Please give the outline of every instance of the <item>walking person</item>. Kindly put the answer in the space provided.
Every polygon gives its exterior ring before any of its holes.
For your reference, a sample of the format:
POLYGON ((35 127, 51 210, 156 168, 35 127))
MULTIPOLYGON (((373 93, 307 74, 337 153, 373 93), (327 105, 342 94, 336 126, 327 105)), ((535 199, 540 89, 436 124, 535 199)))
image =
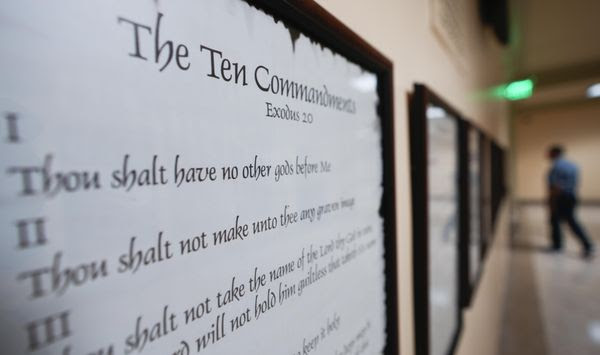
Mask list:
POLYGON ((548 151, 548 157, 552 162, 552 166, 548 174, 549 201, 552 243, 551 250, 557 252, 562 250, 562 233, 560 227, 562 221, 566 222, 582 244, 582 256, 586 259, 593 257, 594 247, 583 228, 577 220, 575 216, 575 210, 577 203, 577 188, 579 176, 579 170, 577 166, 563 157, 564 151, 563 147, 559 145, 553 145, 548 151))

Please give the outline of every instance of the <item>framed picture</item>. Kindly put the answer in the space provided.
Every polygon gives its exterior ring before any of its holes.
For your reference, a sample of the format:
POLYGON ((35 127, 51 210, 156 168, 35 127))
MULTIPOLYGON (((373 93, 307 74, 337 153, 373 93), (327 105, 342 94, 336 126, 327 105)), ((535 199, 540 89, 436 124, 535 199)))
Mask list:
POLYGON ((274 354, 399 353, 393 106, 393 63, 313 1, 222 0, 138 1, 117 2, 100 0, 36 2, 5 0, 0 5, 0 16, 3 20, 0 78, 1 152, 0 216, 1 244, 0 307, 3 311, 0 341, 6 354, 274 354))
POLYGON ((506 176, 506 155, 505 151, 496 141, 492 141, 491 148, 491 196, 492 230, 494 230, 497 223, 498 214, 503 200, 507 193, 506 176))
POLYGON ((415 337, 417 353, 421 355, 444 355, 453 353, 456 346, 462 325, 461 306, 460 253, 463 230, 461 226, 464 217, 461 213, 462 195, 459 182, 462 178, 460 155, 461 146, 460 141, 463 122, 459 113, 446 102, 423 85, 416 84, 412 95, 410 122, 413 224, 414 299, 415 313, 415 337))
POLYGON ((483 231, 484 227, 482 208, 482 156, 481 152, 482 146, 482 134, 477 127, 464 121, 463 128, 461 160, 465 162, 461 170, 465 172, 461 181, 461 189, 465 203, 462 210, 464 218, 463 225, 464 241, 461 255, 466 255, 461 260, 462 300, 463 306, 468 307, 471 303, 483 268, 485 240, 483 231))
POLYGON ((480 151, 481 173, 480 171, 481 183, 480 195, 481 207, 480 211, 481 215, 482 250, 482 260, 485 260, 489 249, 493 241, 493 230, 492 195, 492 140, 485 133, 481 132, 480 134, 481 140, 480 151))

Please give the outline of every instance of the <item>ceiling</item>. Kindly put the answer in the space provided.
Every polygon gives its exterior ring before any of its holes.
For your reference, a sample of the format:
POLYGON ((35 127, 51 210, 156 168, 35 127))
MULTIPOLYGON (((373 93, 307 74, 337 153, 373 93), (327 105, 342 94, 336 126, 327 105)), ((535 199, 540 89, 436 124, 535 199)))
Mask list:
POLYGON ((514 103, 516 108, 530 108, 553 104, 586 100, 585 93, 588 86, 600 81, 600 0, 511 0, 511 47, 509 51, 509 64, 512 80, 532 76, 537 84, 532 98, 514 103))

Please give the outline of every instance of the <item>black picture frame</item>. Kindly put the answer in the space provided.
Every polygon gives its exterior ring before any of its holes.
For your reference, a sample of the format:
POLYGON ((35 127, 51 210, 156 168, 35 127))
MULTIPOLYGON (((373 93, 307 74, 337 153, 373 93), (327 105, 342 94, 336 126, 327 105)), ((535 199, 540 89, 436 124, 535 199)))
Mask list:
POLYGON ((481 179, 482 183, 481 196, 481 227, 482 235, 481 258, 482 270, 495 238, 496 230, 500 208, 504 199, 508 193, 506 170, 506 150, 495 140, 480 130, 480 142, 481 150, 482 168, 481 179))
POLYGON ((508 190, 506 182, 506 152, 504 148, 502 148, 500 144, 494 140, 491 140, 491 148, 490 152, 491 170, 491 222, 492 226, 491 229, 494 233, 497 224, 499 211, 504 198, 506 195, 508 190))
POLYGON ((485 212, 483 205, 485 184, 484 179, 484 159, 483 148, 485 136, 481 130, 471 122, 464 121, 462 127, 461 156, 462 168, 461 189, 463 201, 468 201, 463 206, 461 215, 463 219, 463 234, 461 254, 466 257, 461 258, 461 283, 462 294, 461 301, 464 308, 471 307, 485 264, 485 254, 487 243, 485 212), (477 158, 477 169, 475 173, 471 170, 473 156, 477 158), (475 246, 477 264, 473 265, 473 246, 475 246), (471 193, 477 189, 476 197, 471 193), (473 213, 477 211, 475 220, 473 218, 473 213), (476 153, 474 154, 472 148, 476 148, 476 153), (475 183, 477 188, 472 188, 475 183))
MULTIPOLYGON (((479 147, 480 173, 478 177, 480 182, 479 195, 479 207, 480 211, 479 218, 480 233, 479 244, 479 257, 478 270, 475 271, 476 277, 472 279, 472 266, 469 257, 461 260, 461 267, 463 295, 463 307, 470 307, 482 274, 489 251, 493 244, 500 208, 508 192, 506 170, 506 151, 499 143, 472 124, 466 124, 466 132, 476 132, 479 138, 479 147)), ((471 234, 470 226, 465 223, 465 245, 471 245, 471 234)), ((466 174, 462 182, 467 186, 471 185, 472 174, 466 174)), ((469 214, 473 206, 467 203, 462 213, 469 214)), ((468 188, 463 197, 467 200, 472 201, 469 195, 470 191, 468 188)), ((469 253, 465 249, 464 253, 469 253)))
POLYGON ((282 21, 289 30, 291 35, 301 33, 376 75, 377 79, 377 90, 379 101, 377 109, 381 122, 382 139, 381 143, 383 168, 383 193, 379 212, 384 221, 385 275, 386 307, 386 344, 383 352, 388 355, 400 354, 399 331, 398 274, 396 231, 395 174, 394 138, 393 81, 393 65, 391 61, 315 2, 311 0, 301 1, 286 0, 282 1, 256 0, 246 0, 249 4, 258 8, 273 16, 278 21, 282 21))
POLYGON ((429 103, 442 108, 456 120, 457 128, 457 140, 456 159, 458 175, 455 182, 457 186, 457 234, 456 247, 457 258, 455 267, 456 277, 456 322, 452 338, 446 349, 445 354, 449 355, 454 353, 462 330, 462 311, 463 301, 466 297, 463 277, 464 267, 461 260, 465 259, 465 237, 469 223, 465 223, 467 216, 464 212, 467 202, 465 198, 466 188, 464 181, 466 172, 464 156, 465 150, 465 122, 459 112, 423 84, 415 84, 413 93, 410 99, 410 118, 409 122, 412 194, 413 230, 413 274, 415 341, 416 355, 437 355, 431 354, 430 329, 430 292, 429 287, 430 269, 429 246, 429 222, 428 183, 429 179, 428 168, 428 135, 426 109, 429 103))
POLYGON ((481 173, 481 184, 482 182, 480 201, 481 199, 481 206, 482 258, 482 263, 484 263, 492 244, 493 240, 492 209, 492 181, 491 140, 482 130, 480 133, 481 138, 480 143, 481 162, 482 166, 481 173))

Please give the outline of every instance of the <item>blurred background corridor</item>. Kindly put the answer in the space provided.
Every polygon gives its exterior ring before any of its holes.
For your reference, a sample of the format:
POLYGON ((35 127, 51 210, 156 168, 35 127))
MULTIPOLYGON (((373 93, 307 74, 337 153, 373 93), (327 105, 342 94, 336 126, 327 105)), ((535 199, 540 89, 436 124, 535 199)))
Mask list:
POLYGON ((549 145, 560 144, 566 148, 565 156, 580 167, 580 176, 578 217, 597 247, 600 243, 600 102, 600 42, 597 37, 600 20, 600 1, 556 1, 529 0, 512 2, 514 26, 518 28, 513 42, 516 77, 532 77, 537 82, 533 97, 512 103, 513 170, 512 177, 513 191, 512 234, 510 240, 511 253, 500 349, 500 353, 506 355, 535 354, 600 354, 600 262, 597 258, 585 261, 581 257, 581 246, 569 228, 563 224, 564 249, 562 253, 553 253, 548 250, 551 235, 545 178, 550 165, 544 158, 549 145))

